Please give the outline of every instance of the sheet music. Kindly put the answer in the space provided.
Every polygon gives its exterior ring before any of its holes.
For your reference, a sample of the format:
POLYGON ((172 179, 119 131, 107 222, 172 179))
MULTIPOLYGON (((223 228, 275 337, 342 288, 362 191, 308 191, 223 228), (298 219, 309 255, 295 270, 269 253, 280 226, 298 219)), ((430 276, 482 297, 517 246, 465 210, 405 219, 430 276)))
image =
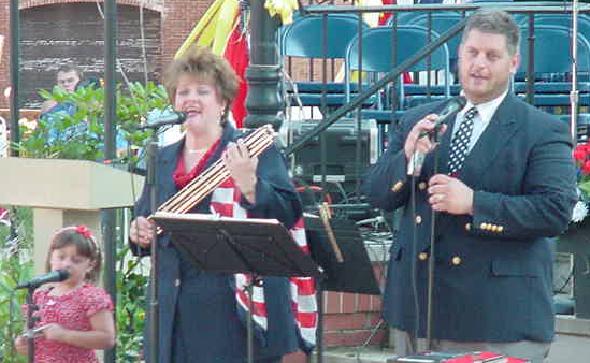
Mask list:
POLYGON ((154 217, 158 218, 178 220, 212 221, 237 222, 242 222, 257 223, 271 225, 282 224, 276 219, 248 218, 225 217, 218 214, 209 214, 191 213, 181 214, 166 212, 156 212, 154 217))

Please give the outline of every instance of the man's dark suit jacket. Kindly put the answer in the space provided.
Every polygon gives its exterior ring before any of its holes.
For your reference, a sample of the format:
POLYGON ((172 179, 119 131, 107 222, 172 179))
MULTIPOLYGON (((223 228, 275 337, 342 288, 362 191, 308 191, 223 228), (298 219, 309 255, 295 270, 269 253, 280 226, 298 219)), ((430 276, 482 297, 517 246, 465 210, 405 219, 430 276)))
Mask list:
MULTIPOLYGON (((553 338, 554 324, 552 306, 552 256, 549 237, 560 234, 567 226, 576 200, 575 169, 572 158, 572 142, 567 125, 508 94, 494 114, 488 126, 466 159, 459 176, 462 182, 474 190, 473 216, 438 213, 435 222, 435 260, 433 337, 461 341, 513 342, 523 340, 547 342, 553 338)), ((413 333, 419 325, 419 335, 424 337, 426 327, 428 260, 430 248, 431 210, 428 200, 427 184, 434 171, 434 153, 426 157, 420 176, 414 180, 406 175, 407 162, 404 153, 404 142, 413 125, 427 114, 441 112, 445 103, 435 103, 411 109, 390 134, 390 147, 369 173, 364 188, 373 205, 387 210, 402 209, 399 239, 391 246, 388 277, 384 301, 384 316, 393 327, 413 333), (411 186, 414 181, 416 194, 416 212, 412 211, 411 186), (414 299, 413 290, 417 290, 418 300, 414 299), (416 222, 416 237, 414 242, 414 222, 416 222)), ((436 150, 439 173, 446 174, 451 131, 454 121, 453 117, 436 150)))

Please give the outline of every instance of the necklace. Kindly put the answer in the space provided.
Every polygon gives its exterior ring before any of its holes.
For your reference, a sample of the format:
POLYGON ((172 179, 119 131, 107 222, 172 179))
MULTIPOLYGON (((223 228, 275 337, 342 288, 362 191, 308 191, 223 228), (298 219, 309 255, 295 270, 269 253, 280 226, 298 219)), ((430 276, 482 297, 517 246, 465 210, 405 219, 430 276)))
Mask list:
POLYGON ((202 149, 187 149, 189 148, 185 149, 187 154, 202 154, 206 152, 208 150, 204 148, 202 149))

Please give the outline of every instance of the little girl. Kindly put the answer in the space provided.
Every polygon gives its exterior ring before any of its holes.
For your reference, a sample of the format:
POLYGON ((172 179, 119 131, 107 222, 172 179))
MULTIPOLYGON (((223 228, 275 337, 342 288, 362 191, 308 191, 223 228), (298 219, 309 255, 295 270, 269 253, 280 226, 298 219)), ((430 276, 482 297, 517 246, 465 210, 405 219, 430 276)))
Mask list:
MULTIPOLYGON (((60 230, 54 235, 47 256, 47 271, 67 270, 70 275, 65 281, 45 285, 34 292, 33 301, 38 308, 33 315, 39 319, 35 323, 35 328, 43 328, 35 339, 34 354, 34 361, 38 363, 49 362, 53 363, 66 362, 94 363, 98 361, 95 349, 110 349, 115 344, 115 331, 113 315, 113 305, 110 297, 104 290, 93 285, 99 275, 101 264, 100 248, 89 230, 83 225, 76 227, 67 227, 60 230)), ((22 354, 27 354, 27 338, 20 336, 15 341, 16 349, 22 354)))

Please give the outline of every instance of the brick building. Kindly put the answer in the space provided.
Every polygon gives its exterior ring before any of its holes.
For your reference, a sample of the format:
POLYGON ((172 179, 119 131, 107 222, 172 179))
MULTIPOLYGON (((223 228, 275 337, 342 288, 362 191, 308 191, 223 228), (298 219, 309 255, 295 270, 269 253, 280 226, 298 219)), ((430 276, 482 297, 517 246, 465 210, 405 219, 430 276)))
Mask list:
MULTIPOLYGON (((21 64, 20 73, 20 93, 22 108, 36 108, 41 101, 36 92, 38 88, 52 88, 55 82, 55 74, 58 67, 69 60, 74 60, 87 75, 100 77, 104 66, 103 51, 103 36, 102 1, 99 8, 95 0, 19 0, 20 9, 21 64)), ((188 0, 123 0, 117 1, 118 23, 118 45, 117 54, 122 68, 131 81, 142 81, 146 70, 149 79, 158 81, 163 64, 169 60, 195 24, 213 0, 192 1, 188 0), (145 42, 141 41, 140 7, 143 3, 143 25, 145 42), (142 49, 145 43, 145 57, 142 49)), ((10 86, 10 0, 0 0, 0 35, 4 35, 4 45, 0 61, 0 92, 10 86)), ((9 102, 0 93, 0 108, 8 108, 9 102)))

